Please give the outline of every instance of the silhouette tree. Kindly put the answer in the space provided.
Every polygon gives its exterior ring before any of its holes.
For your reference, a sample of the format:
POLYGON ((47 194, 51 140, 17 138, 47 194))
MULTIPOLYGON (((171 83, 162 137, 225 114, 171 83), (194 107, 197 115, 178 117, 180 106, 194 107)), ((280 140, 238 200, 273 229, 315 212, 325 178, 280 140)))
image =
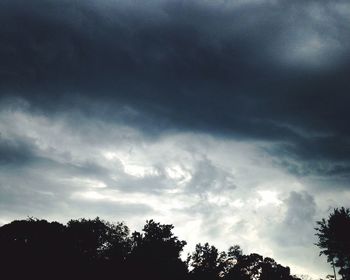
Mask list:
POLYGON ((264 258, 263 262, 260 265, 261 269, 260 276, 260 280, 266 280, 291 279, 295 279, 294 277, 290 276, 290 268, 288 267, 284 267, 279 264, 277 264, 275 260, 271 258, 264 258))
POLYGON ((231 257, 234 261, 230 266, 224 277, 225 280, 250 280, 254 279, 265 280, 301 280, 295 276, 290 275, 290 271, 289 267, 285 267, 277 263, 274 259, 266 257, 266 258, 258 254, 243 255, 238 245, 230 248, 228 254, 230 256, 234 255, 234 259, 231 257))
MULTIPOLYGON (((126 259, 131 249, 131 241, 128 227, 122 223, 112 224, 102 220, 101 221, 98 217, 92 220, 83 219, 77 220, 70 220, 67 225, 67 231, 72 247, 77 255, 76 265, 80 265, 80 273, 84 272, 84 277, 100 277, 103 275, 109 275, 113 270, 118 272, 121 275, 126 274, 125 267, 126 259)), ((83 277, 82 273, 79 277, 83 277)))
POLYGON ((114 262, 117 261, 121 263, 125 261, 127 257, 131 250, 132 245, 129 228, 123 223, 119 223, 113 224, 105 222, 106 227, 106 240, 103 244, 101 250, 105 259, 110 260, 114 262))
MULTIPOLYGON (((314 229, 317 231, 316 235, 318 238, 318 242, 315 244, 321 249, 320 254, 327 255, 327 261, 333 265, 333 269, 335 267, 339 268, 338 272, 342 277, 343 280, 350 280, 350 213, 350 209, 343 208, 335 208, 333 212, 329 216, 327 220, 323 219, 317 222, 318 226, 314 229)), ((337 275, 334 273, 335 279, 337 275)))
POLYGON ((260 263, 262 262, 263 258, 263 257, 257 254, 252 254, 248 255, 242 255, 238 257, 237 262, 233 267, 234 268, 230 269, 225 278, 231 280, 242 280, 255 279, 259 279, 260 271, 260 263))
POLYGON ((15 221, 9 224, 0 227, 0 261, 2 269, 1 275, 12 275, 5 279, 91 279, 107 275, 114 271, 118 271, 119 275, 124 275, 124 267, 123 263, 130 250, 131 242, 128 229, 123 223, 113 224, 102 221, 98 218, 91 220, 82 219, 80 220, 72 220, 65 226, 56 222, 50 223, 44 220, 30 219, 23 221, 15 221))
POLYGON ((67 242, 67 238, 64 226, 56 222, 50 223, 44 220, 33 219, 32 218, 22 221, 15 221, 0 228, 0 255, 1 275, 5 275, 4 279, 27 279, 33 277, 30 279, 58 279, 63 276, 62 266, 69 270, 71 248, 67 242), (5 276, 11 275, 10 278, 5 276))
POLYGON ((97 259, 101 258, 102 252, 105 245, 108 241, 107 236, 107 228, 106 224, 97 217, 96 219, 92 220, 81 219, 79 220, 70 220, 67 225, 67 231, 76 250, 79 251, 84 258, 89 261, 94 261, 97 259))
POLYGON ((203 245, 199 244, 196 245, 195 252, 188 256, 187 262, 192 268, 190 274, 192 279, 200 279, 207 280, 219 279, 223 272, 224 272, 225 268, 226 253, 222 252, 220 253, 214 246, 210 246, 207 242, 203 245))
POLYGON ((146 222, 142 232, 134 232, 131 236, 127 226, 122 223, 110 223, 97 218, 92 220, 88 219, 71 220, 65 225, 55 222, 50 222, 31 218, 26 220, 16 221, 0 227, 0 263, 1 279, 21 280, 26 279, 44 280, 49 279, 58 280, 64 279, 68 280, 112 279, 140 280, 144 279, 161 280, 262 280, 292 280, 298 279, 290 275, 289 267, 283 267, 270 258, 264 258, 257 254, 244 255, 239 245, 231 246, 227 252, 219 252, 214 246, 198 244, 194 252, 188 256, 187 263, 181 260, 180 256, 186 243, 173 234, 173 224, 161 224, 151 220, 146 222))
POLYGON ((233 268, 237 263, 239 258, 240 258, 244 255, 243 254, 242 250, 239 245, 235 245, 230 247, 229 248, 227 253, 225 253, 226 260, 225 258, 224 263, 224 264, 222 268, 221 276, 226 276, 233 268))
POLYGON ((129 265, 138 269, 132 271, 134 278, 157 279, 184 279, 187 272, 186 264, 180 258, 180 254, 187 242, 179 240, 172 232, 173 225, 162 225, 151 220, 146 222, 146 224, 143 229, 144 233, 134 232, 132 235, 132 251, 129 258, 129 265))

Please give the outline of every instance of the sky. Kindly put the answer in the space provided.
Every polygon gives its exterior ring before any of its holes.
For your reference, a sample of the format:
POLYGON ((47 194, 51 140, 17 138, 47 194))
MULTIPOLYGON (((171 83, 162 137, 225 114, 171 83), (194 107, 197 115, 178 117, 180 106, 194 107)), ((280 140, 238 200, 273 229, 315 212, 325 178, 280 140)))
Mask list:
POLYGON ((350 114, 348 109, 350 100, 350 5, 349 1, 333 0, 304 1, 298 0, 152 0, 148 1, 124 0, 1 0, 0 8, 0 224, 30 216, 63 222, 76 218, 93 218, 97 216, 110 221, 125 221, 132 230, 140 230, 147 219, 174 224, 176 234, 187 242, 186 251, 193 251, 196 243, 207 241, 224 251, 231 245, 240 244, 245 253, 257 253, 274 258, 283 265, 291 267, 292 273, 323 277, 333 272, 314 244, 316 221, 328 216, 333 207, 350 207, 350 114))

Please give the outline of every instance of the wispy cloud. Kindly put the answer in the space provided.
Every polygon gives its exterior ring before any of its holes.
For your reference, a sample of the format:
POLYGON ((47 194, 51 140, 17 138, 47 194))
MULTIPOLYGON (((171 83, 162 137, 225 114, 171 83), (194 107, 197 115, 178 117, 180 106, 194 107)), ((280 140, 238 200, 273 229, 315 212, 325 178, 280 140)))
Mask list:
POLYGON ((313 246, 313 222, 327 214, 328 208, 341 205, 349 206, 350 135, 349 128, 349 34, 350 6, 347 1, 171 1, 149 1, 141 4, 137 1, 45 1, 3 0, 0 4, 0 223, 29 215, 66 221, 71 218, 101 216, 110 220, 127 220, 135 228, 149 218, 175 224, 177 232, 192 245, 197 241, 211 241, 222 248, 237 242, 247 251, 256 251, 274 257, 300 271, 317 275, 328 271, 313 246))

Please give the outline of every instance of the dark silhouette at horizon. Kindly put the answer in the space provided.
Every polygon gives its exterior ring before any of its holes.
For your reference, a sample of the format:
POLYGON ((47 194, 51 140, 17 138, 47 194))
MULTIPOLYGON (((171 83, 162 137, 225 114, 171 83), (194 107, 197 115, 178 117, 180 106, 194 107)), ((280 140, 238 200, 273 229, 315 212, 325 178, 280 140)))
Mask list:
POLYGON ((338 273, 341 277, 342 280, 350 280, 350 209, 342 207, 340 208, 335 208, 328 218, 317 222, 317 227, 314 229, 317 231, 316 235, 319 241, 315 244, 321 249, 320 255, 325 255, 328 262, 333 266, 334 275, 327 277, 331 279, 337 280, 336 268, 338 268, 338 273))
POLYGON ((55 222, 30 218, 26 220, 17 220, 0 227, 0 258, 2 279, 122 279, 139 280, 144 279, 161 280, 213 280, 217 279, 230 280, 246 280, 250 279, 271 280, 298 280, 297 276, 291 276, 289 268, 276 263, 273 259, 263 257, 257 254, 244 255, 239 245, 231 246, 227 252, 219 252, 217 248, 208 244, 197 244, 194 252, 188 255, 186 262, 181 259, 181 253, 186 243, 173 234, 173 225, 161 224, 151 220, 147 221, 142 231, 130 233, 129 228, 123 223, 110 223, 98 218, 92 219, 71 220, 65 225, 55 222))

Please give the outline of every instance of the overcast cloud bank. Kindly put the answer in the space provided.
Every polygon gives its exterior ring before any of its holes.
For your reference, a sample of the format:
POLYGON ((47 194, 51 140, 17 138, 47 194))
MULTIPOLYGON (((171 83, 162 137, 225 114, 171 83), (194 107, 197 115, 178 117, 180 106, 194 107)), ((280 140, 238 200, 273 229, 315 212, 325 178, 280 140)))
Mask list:
POLYGON ((31 216, 66 221, 72 218, 100 216, 109 220, 125 220, 135 229, 149 217, 168 223, 174 223, 181 238, 191 241, 210 241, 222 248, 239 242, 245 250, 269 255, 300 272, 323 276, 330 270, 314 246, 314 222, 327 214, 330 207, 349 206, 350 145, 349 116, 349 38, 350 4, 346 1, 209 1, 39 1, 3 0, 0 7, 0 222, 31 216))

